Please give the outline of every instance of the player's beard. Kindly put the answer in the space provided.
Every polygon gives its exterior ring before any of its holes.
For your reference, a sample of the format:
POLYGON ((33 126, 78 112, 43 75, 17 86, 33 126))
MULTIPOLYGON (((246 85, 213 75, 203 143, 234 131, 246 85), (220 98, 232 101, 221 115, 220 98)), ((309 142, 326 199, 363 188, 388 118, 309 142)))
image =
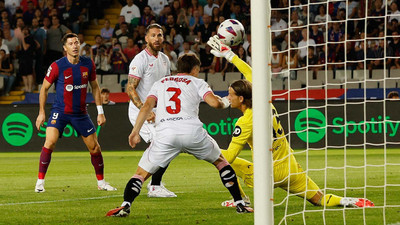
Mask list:
POLYGON ((148 44, 150 48, 154 53, 159 53, 157 52, 161 51, 162 45, 161 47, 161 42, 160 45, 157 47, 153 45, 153 44, 149 42, 148 44))

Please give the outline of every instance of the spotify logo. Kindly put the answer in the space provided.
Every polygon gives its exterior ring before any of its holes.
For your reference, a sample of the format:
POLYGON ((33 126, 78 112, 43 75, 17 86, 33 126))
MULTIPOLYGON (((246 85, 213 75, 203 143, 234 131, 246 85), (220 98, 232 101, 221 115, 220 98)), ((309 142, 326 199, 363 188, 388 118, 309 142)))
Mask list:
POLYGON ((298 115, 295 120, 295 131, 297 131, 297 134, 300 139, 305 142, 311 143, 315 143, 319 141, 325 136, 326 132, 325 125, 326 127, 326 121, 325 117, 323 113, 316 109, 306 109, 308 110, 304 110, 300 113, 298 115))
POLYGON ((2 131, 4 139, 11 145, 14 146, 22 146, 29 142, 32 137, 33 131, 33 127, 31 122, 29 118, 23 114, 19 113, 14 113, 7 116, 2 125, 2 131))

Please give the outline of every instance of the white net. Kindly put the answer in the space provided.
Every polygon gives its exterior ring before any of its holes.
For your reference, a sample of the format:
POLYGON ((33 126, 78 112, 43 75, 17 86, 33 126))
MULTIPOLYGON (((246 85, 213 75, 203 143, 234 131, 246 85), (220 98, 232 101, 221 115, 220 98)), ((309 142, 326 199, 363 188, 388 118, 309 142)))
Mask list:
MULTIPOLYGON (((374 207, 354 208, 339 206, 316 206, 296 195, 305 193, 291 193, 279 188, 275 189, 274 198, 275 224, 400 224, 400 163, 400 101, 387 98, 400 88, 400 41, 399 30, 400 13, 397 1, 367 0, 328 1, 318 0, 271 1, 272 61, 271 59, 273 99, 290 145, 295 150, 293 154, 309 178, 315 182, 324 194, 334 194, 341 197, 367 198, 375 203, 374 207)), ((285 183, 284 188, 295 188, 296 184, 288 185, 296 178, 290 175, 285 182, 275 182, 275 187, 285 183)), ((273 174, 277 177, 280 172, 275 165, 273 174)), ((293 176, 301 173, 292 172, 293 176)))

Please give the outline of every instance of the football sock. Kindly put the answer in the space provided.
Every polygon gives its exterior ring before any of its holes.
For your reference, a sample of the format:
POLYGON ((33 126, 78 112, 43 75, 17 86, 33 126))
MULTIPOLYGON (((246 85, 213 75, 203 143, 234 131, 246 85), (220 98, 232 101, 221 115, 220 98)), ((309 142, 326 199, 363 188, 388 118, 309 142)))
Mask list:
POLYGON ((343 197, 341 197, 331 194, 326 194, 326 195, 322 197, 321 204, 322 206, 326 205, 328 207, 337 206, 341 205, 340 202, 343 197))
POLYGON ((164 168, 160 167, 152 176, 151 185, 155 185, 157 186, 161 185, 161 181, 164 174, 169 165, 169 164, 164 168))
POLYGON ((222 182, 227 189, 228 189, 232 196, 235 202, 241 201, 243 202, 239 188, 237 178, 235 172, 228 162, 224 160, 216 166, 219 171, 220 176, 222 182))
POLYGON ((138 175, 134 175, 128 182, 124 191, 124 201, 123 205, 126 201, 128 203, 132 203, 134 200, 140 193, 144 179, 142 176, 138 175))
POLYGON ((40 157, 39 168, 38 179, 45 179, 45 176, 49 165, 51 160, 51 155, 53 151, 53 150, 45 148, 47 147, 42 147, 42 149, 40 157))
POLYGON ((97 153, 91 153, 91 161, 93 166, 95 170, 97 180, 103 180, 104 178, 104 164, 102 154, 101 152, 97 153))

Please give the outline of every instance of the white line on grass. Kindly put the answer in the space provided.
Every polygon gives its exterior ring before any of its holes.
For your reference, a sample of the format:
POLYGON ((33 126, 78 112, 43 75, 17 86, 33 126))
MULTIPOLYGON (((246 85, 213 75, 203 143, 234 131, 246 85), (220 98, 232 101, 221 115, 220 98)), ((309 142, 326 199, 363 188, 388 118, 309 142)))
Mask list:
MULTIPOLYGON (((47 201, 43 201, 25 202, 9 203, 5 203, 1 204, 0 202, 0 206, 4 206, 19 205, 38 204, 52 203, 61 202, 81 201, 87 200, 91 200, 104 199, 118 197, 123 197, 123 195, 111 195, 109 196, 96 197, 86 198, 70 199, 66 199, 47 201)), ((227 192, 225 191, 212 191, 215 192, 227 192)), ((174 192, 179 194, 182 193, 186 193, 184 192, 174 192)))
POLYGON ((124 195, 112 195, 110 196, 95 197, 87 198, 69 199, 54 200, 50 201, 41 201, 27 202, 9 203, 0 204, 0 206, 21 205, 32 204, 41 204, 48 203, 65 202, 75 201, 92 200, 102 199, 118 197, 122 197, 124 195))

